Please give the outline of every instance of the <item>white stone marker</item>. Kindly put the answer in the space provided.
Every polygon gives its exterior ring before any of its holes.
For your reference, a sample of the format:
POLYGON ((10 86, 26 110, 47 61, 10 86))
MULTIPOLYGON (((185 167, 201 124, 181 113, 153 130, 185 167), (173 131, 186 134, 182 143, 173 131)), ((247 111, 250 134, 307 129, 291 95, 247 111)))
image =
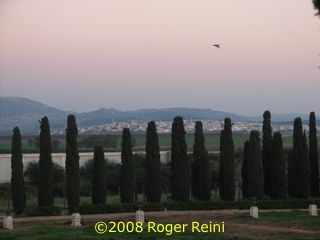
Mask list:
POLYGON ((7 223, 7 216, 4 216, 2 217, 3 229, 6 229, 7 223))
POLYGON ((3 219, 3 228, 6 229, 13 230, 13 220, 12 216, 4 216, 3 219))
POLYGON ((257 219, 259 218, 258 213, 258 207, 254 206, 250 208, 250 216, 257 219))
POLYGON ((81 217, 79 213, 73 213, 72 216, 72 221, 71 226, 74 227, 80 227, 81 225, 81 217))
POLYGON ((309 216, 317 216, 318 215, 317 212, 317 205, 313 204, 309 205, 309 216))
POLYGON ((144 213, 143 210, 137 210, 136 213, 136 222, 140 222, 145 223, 144 217, 144 213))

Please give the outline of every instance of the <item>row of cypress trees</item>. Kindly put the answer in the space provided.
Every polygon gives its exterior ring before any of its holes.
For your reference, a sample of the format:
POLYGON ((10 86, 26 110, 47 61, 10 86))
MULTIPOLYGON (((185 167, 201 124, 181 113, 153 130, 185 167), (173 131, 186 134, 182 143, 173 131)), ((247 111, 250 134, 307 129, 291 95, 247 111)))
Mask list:
MULTIPOLYGON (((186 134, 184 127, 183 118, 178 116, 174 118, 172 125, 171 146, 171 168, 172 172, 171 183, 172 199, 176 201, 188 201, 190 198, 190 189, 195 198, 201 200, 210 200, 211 196, 210 175, 210 169, 207 150, 205 148, 205 140, 203 132, 202 121, 196 121, 195 131, 193 171, 191 172, 189 159, 187 155, 186 134)), ((151 120, 148 124, 146 136, 146 180, 145 191, 147 202, 159 202, 161 199, 161 187, 160 164, 160 153, 159 142, 155 122, 151 120)), ((122 143, 121 162, 122 160, 120 191, 121 202, 129 203, 134 201, 134 185, 134 164, 132 156, 131 134, 129 129, 124 128, 122 138, 122 143)))
MULTIPOLYGON (((267 110, 263 115, 264 117, 262 150, 260 144, 259 131, 251 131, 249 140, 245 143, 242 173, 242 182, 243 196, 247 198, 262 198, 265 194, 274 199, 282 198, 286 198, 287 194, 287 187, 286 162, 284 158, 284 152, 281 132, 275 132, 272 138, 271 115, 267 110)), ((205 148, 205 140, 201 121, 196 121, 194 147, 192 167, 192 173, 191 173, 189 160, 187 156, 187 150, 183 120, 181 117, 175 117, 172 126, 172 151, 171 156, 172 178, 172 199, 178 201, 190 200, 190 183, 192 194, 196 200, 210 200, 211 196, 210 179, 210 169, 207 150, 205 148)), ((220 180, 220 196, 222 200, 226 200, 233 201, 235 197, 234 148, 232 136, 232 124, 230 118, 226 118, 224 124, 224 128, 221 132, 220 139, 220 168, 219 172, 220 180)), ((146 183, 145 190, 147 201, 152 202, 160 202, 161 194, 160 171, 160 158, 158 137, 154 120, 148 124, 146 138, 146 183)), ((132 154, 131 135, 129 129, 124 129, 122 141, 122 154, 121 195, 122 202, 132 202, 134 197, 134 164, 132 160, 132 154)), ((314 113, 310 113, 310 144, 315 150, 315 152, 309 151, 310 160, 314 166, 313 176, 309 183, 315 185, 314 189, 319 189, 318 181, 316 181, 318 174, 318 160, 316 130, 314 113)), ((293 148, 295 152, 299 153, 304 152, 299 149, 296 139, 303 140, 304 149, 307 149, 306 134, 304 134, 304 140, 299 136, 299 132, 302 132, 302 127, 301 118, 296 118, 294 126, 294 141, 293 148)), ((296 173, 288 167, 288 179, 290 174, 303 176, 308 183, 308 171, 301 173, 296 173)), ((305 151, 302 159, 298 154, 296 157, 302 163, 307 163, 306 169, 309 169, 307 156, 305 151)), ((298 184, 302 185, 302 180, 294 177, 294 185, 298 184)), ((296 195, 289 191, 289 196, 296 197, 306 197, 306 195, 296 195)), ((293 191, 297 191, 298 187, 293 187, 293 191)), ((309 189, 307 185, 301 189, 309 189)), ((289 157, 289 167, 292 163, 289 157)), ((296 168, 301 171, 303 168, 296 168)), ((310 196, 318 196, 314 194, 310 196)))
POLYGON ((263 115, 264 119, 263 124, 263 130, 262 151, 260 147, 259 131, 251 131, 249 140, 245 142, 243 162, 241 174, 242 174, 242 187, 243 197, 248 198, 261 198, 264 196, 269 196, 273 199, 283 199, 287 197, 300 198, 319 197, 319 162, 318 157, 316 121, 314 112, 310 112, 309 123, 309 143, 310 149, 308 149, 307 135, 302 126, 302 121, 299 117, 294 120, 293 142, 293 146, 289 153, 287 162, 284 155, 282 136, 280 132, 275 132, 272 138, 271 115, 267 110, 263 115))
MULTIPOLYGON (((79 154, 78 150, 77 141, 78 131, 75 116, 70 114, 67 119, 66 140, 66 194, 68 205, 70 210, 77 208, 79 205, 79 192, 80 186, 79 163, 79 154)), ((53 181, 52 168, 51 145, 51 138, 49 121, 47 117, 43 117, 40 123, 40 146, 39 169, 39 178, 38 201, 38 206, 53 206, 53 181)))
MULTIPOLYGON (((294 122, 293 147, 288 159, 288 171, 286 167, 282 136, 280 132, 275 132, 272 136, 271 117, 270 111, 264 113, 262 149, 261 149, 259 132, 255 130, 250 133, 249 141, 245 141, 243 163, 241 172, 242 178, 243 198, 261 198, 266 195, 274 199, 285 199, 289 193, 290 197, 302 198, 319 196, 317 138, 314 113, 310 113, 309 138, 310 151, 308 159, 308 148, 305 131, 302 135, 302 123, 300 118, 296 118, 294 122), (310 191, 312 187, 315 192, 310 191), (310 169, 309 165, 314 167, 310 169)), ((172 199, 176 201, 186 201, 190 199, 190 189, 194 198, 198 200, 210 200, 211 196, 210 177, 210 169, 207 151, 205 145, 202 122, 197 120, 195 127, 195 138, 193 150, 192 174, 190 167, 187 151, 183 121, 182 117, 175 117, 172 124, 171 147, 172 187, 172 199)), ((232 137, 232 124, 230 118, 225 118, 224 127, 220 135, 220 153, 219 184, 220 198, 224 200, 233 201, 235 197, 234 145, 232 137)), ((153 121, 148 123, 146 138, 146 183, 145 190, 147 201, 152 202, 159 202, 161 197, 160 168, 160 162, 159 145, 155 122, 153 121)), ((122 160, 120 193, 122 202, 133 202, 135 193, 134 164, 132 154, 131 135, 129 129, 125 128, 123 132, 122 143, 122 160)))
MULTIPOLYGON (((40 125, 40 132, 39 141, 40 145, 39 166, 38 204, 40 206, 53 206, 53 174, 52 169, 53 165, 51 153, 51 141, 50 126, 48 118, 45 116, 39 121, 40 125)), ((77 144, 77 137, 78 133, 75 116, 70 114, 67 121, 66 138, 66 192, 68 204, 70 210, 74 209, 79 206, 79 191, 80 187, 79 162, 79 154, 77 144)), ((11 165, 12 170, 11 187, 13 206, 16 213, 21 213, 25 206, 25 194, 23 172, 21 141, 21 134, 19 128, 15 127, 13 131, 12 144, 12 148, 11 152, 12 156, 11 165)))
MULTIPOLYGON (((275 132, 272 138, 271 117, 270 111, 264 112, 262 150, 260 144, 259 131, 251 131, 249 140, 245 142, 242 169, 241 168, 243 198, 262 198, 265 194, 273 198, 285 198, 288 192, 290 197, 315 197, 319 196, 317 137, 315 114, 310 113, 309 130, 309 152, 306 137, 306 133, 302 131, 302 123, 300 118, 296 118, 294 122, 293 147, 288 159, 288 177, 286 173, 286 163, 284 158, 282 137, 280 132, 275 132)), ((195 127, 195 138, 193 152, 192 172, 187 154, 186 135, 182 117, 175 117, 172 124, 171 155, 172 179, 171 178, 172 199, 176 201, 186 201, 190 199, 190 190, 196 200, 210 200, 211 196, 210 177, 210 169, 207 151, 205 145, 202 122, 197 120, 195 127)), ((79 191, 80 187, 79 166, 79 153, 77 143, 78 131, 75 116, 70 114, 67 121, 66 138, 66 193, 69 209, 76 209, 79 205, 79 191)), ((220 182, 220 196, 222 200, 234 201, 235 195, 234 145, 232 137, 232 124, 230 118, 225 118, 224 127, 220 135, 220 168, 219 172, 220 182)), ((40 147, 39 168, 40 176, 38 196, 38 206, 53 206, 53 183, 51 149, 50 128, 48 118, 44 117, 40 122, 40 147)), ((145 190, 147 201, 152 202, 159 202, 161 198, 160 165, 160 150, 155 121, 148 122, 146 138, 146 181, 145 190)), ((124 128, 122 136, 120 192, 121 202, 134 202, 135 180, 131 135, 129 128, 124 128)), ((17 213, 21 212, 25 206, 25 199, 21 143, 21 136, 19 128, 14 128, 12 140, 12 177, 11 181, 13 204, 14 208, 17 213)), ((106 203, 106 175, 104 151, 102 147, 97 146, 94 150, 94 172, 92 182, 92 201, 94 203, 106 203)))

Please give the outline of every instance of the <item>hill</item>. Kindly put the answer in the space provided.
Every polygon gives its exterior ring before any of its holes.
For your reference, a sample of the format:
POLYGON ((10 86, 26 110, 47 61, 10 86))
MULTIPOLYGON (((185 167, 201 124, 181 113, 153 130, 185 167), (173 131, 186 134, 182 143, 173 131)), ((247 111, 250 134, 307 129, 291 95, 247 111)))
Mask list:
MULTIPOLYGON (((133 120, 148 121, 152 120, 159 121, 171 121, 174 117, 179 115, 187 119, 191 119, 195 120, 199 119, 204 120, 222 120, 226 117, 230 117, 234 121, 243 121, 262 122, 262 115, 253 117, 238 115, 233 113, 208 109, 188 108, 174 108, 152 109, 143 109, 132 111, 121 111, 111 108, 101 108, 97 110, 83 113, 74 113, 77 119, 78 126, 83 128, 106 123, 113 121, 126 121, 133 120)), ((33 100, 25 98, 13 97, 0 97, 0 134, 4 135, 11 134, 14 127, 18 125, 24 133, 39 133, 39 121, 43 116, 47 116, 49 118, 52 131, 63 131, 66 127, 66 120, 70 112, 63 111, 33 100)), ((309 119, 306 114, 273 114, 271 119, 275 122, 292 122, 295 116, 300 116, 305 120, 309 119)))
POLYGON ((43 116, 47 116, 49 118, 52 129, 57 129, 64 128, 65 126, 64 122, 68 113, 52 107, 46 105, 36 101, 24 98, 14 97, 0 97, 0 130, 1 134, 11 134, 13 127, 17 126, 24 132, 33 133, 37 133, 39 130, 39 121, 43 116))

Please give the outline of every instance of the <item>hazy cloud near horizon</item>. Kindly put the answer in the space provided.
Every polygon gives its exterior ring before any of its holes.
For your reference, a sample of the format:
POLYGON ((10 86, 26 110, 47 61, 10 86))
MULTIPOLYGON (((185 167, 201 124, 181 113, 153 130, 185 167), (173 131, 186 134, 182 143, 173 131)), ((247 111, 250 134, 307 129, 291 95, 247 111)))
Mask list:
POLYGON ((81 111, 89 111, 104 107, 111 107, 123 110, 170 107, 178 106, 208 108, 248 115, 257 115, 268 109, 275 113, 320 111, 319 51, 320 19, 314 16, 315 11, 311 0, 274 1, 256 0, 237 1, 233 0, 200 1, 194 0, 139 0, 135 1, 123 0, 100 1, 72 0, 57 1, 53 0, 1 0, 0 8, 0 95, 27 97, 64 110, 81 111), (212 44, 221 44, 221 49, 214 48, 212 44))

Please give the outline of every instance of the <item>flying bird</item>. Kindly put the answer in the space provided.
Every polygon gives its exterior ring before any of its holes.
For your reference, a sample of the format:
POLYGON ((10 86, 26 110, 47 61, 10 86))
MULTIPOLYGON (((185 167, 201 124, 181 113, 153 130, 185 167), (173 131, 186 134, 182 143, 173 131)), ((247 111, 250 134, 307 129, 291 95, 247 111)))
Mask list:
POLYGON ((219 44, 215 44, 212 46, 219 48, 220 48, 220 45, 219 44))

